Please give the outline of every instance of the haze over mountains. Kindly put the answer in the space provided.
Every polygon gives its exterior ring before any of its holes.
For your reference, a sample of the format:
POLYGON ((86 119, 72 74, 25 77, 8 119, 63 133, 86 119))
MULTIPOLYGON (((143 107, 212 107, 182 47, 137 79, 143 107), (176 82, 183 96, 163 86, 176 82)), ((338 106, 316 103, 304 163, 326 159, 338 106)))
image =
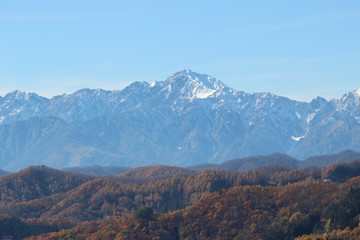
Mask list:
POLYGON ((0 168, 14 171, 30 165, 42 164, 59 168, 79 166, 104 165, 113 165, 134 167, 144 165, 167 164, 186 166, 205 163, 220 163, 227 160, 241 157, 270 154, 276 152, 285 153, 297 158, 303 159, 310 156, 334 153, 347 149, 354 150, 360 149, 360 89, 344 94, 341 98, 328 101, 320 96, 309 103, 296 101, 269 93, 247 93, 232 89, 213 77, 188 70, 184 70, 174 74, 164 81, 151 83, 143 82, 136 82, 119 91, 113 91, 82 89, 72 94, 66 94, 47 99, 36 94, 14 91, 0 98, 0 168))

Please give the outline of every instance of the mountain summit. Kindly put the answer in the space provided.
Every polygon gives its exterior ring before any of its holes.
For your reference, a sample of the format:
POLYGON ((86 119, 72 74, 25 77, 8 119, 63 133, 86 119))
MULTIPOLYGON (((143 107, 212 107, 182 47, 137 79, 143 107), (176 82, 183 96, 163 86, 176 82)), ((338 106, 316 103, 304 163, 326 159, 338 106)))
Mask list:
POLYGON ((269 154, 275 152, 286 153, 298 158, 337 152, 347 149, 360 149, 360 115, 359 90, 348 93, 341 98, 328 101, 319 97, 308 103, 296 101, 268 93, 257 93, 251 94, 235 90, 213 77, 188 70, 183 70, 172 75, 164 81, 150 83, 144 82, 136 82, 121 90, 113 91, 82 89, 72 94, 65 94, 48 99, 37 95, 16 91, 0 98, 0 167, 12 171, 30 165, 41 164, 60 168, 77 166, 104 165, 135 166, 161 164, 168 164, 185 166, 209 162, 216 163, 239 157, 269 154))
MULTIPOLYGON (((174 74, 166 80, 166 83, 172 84, 176 83, 181 85, 186 88, 187 91, 201 95, 202 92, 206 92, 213 91, 211 92, 220 91, 223 89, 227 86, 220 81, 213 77, 208 75, 202 74, 197 73, 190 70, 184 70, 174 74)), ((185 91, 184 90, 183 88, 181 92, 185 91)))
POLYGON ((224 89, 228 87, 220 81, 215 78, 208 75, 202 74, 197 73, 190 70, 183 70, 174 74, 168 78, 163 82, 154 82, 150 84, 152 88, 159 86, 162 88, 161 92, 167 93, 165 98, 173 98, 201 99, 211 97, 215 95, 213 94, 219 93, 224 89))

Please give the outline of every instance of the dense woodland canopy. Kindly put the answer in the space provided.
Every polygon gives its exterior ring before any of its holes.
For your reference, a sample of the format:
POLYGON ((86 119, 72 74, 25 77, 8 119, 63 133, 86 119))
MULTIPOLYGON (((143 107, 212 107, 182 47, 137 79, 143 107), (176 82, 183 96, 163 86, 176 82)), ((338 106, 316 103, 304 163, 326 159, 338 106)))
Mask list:
POLYGON ((268 166, 244 172, 208 169, 197 173, 192 170, 174 167, 162 166, 135 169, 128 172, 110 177, 96 177, 66 172, 44 167, 31 167, 14 174, 0 177, 0 236, 4 239, 22 239, 28 237, 32 239, 269 239, 360 239, 360 160, 345 163, 334 164, 321 169, 313 167, 296 169, 289 166, 268 166))

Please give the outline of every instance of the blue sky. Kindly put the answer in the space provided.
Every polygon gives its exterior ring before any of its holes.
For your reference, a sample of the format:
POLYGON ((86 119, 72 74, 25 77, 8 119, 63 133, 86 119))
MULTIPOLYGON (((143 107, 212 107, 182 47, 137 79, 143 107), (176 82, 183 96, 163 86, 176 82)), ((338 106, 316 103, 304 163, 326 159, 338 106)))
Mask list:
POLYGON ((120 89, 134 81, 159 81, 164 80, 173 73, 183 69, 187 69, 212 75, 231 87, 248 92, 269 92, 299 100, 308 101, 319 95, 328 98, 338 98, 344 93, 360 88, 360 1, 355 0, 339 1, 328 0, 276 1, 261 0, 247 1, 186 1, 128 1, 108 0, 104 1, 78 0, 39 0, 35 1, 19 0, 0 0, 0 96, 16 89, 34 92, 47 97, 84 88, 120 89))

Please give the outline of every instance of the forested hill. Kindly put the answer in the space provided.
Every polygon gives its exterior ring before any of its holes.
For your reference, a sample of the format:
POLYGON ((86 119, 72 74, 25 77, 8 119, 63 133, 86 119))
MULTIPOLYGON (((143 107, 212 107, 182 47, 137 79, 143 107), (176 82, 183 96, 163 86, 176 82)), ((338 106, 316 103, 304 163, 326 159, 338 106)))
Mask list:
POLYGON ((293 169, 287 166, 269 166, 242 172, 226 170, 205 170, 199 173, 192 172, 185 169, 163 166, 144 168, 129 171, 127 183, 122 183, 121 176, 107 177, 92 177, 64 172, 44 167, 32 167, 8 176, 0 177, 0 183, 2 191, 0 206, 0 233, 2 238, 22 239, 26 237, 33 239, 152 239, 156 237, 164 239, 292 239, 309 234, 319 236, 327 233, 343 236, 344 234, 353 235, 357 233, 357 226, 360 213, 360 161, 333 164, 322 169, 314 168, 293 169), (136 181, 140 176, 146 176, 149 181, 136 181), (338 231, 349 227, 346 231, 338 231))
POLYGON ((0 193, 1 191, 0 200, 2 202, 17 202, 26 201, 68 191, 94 178, 79 174, 69 173, 62 171, 43 166, 32 166, 15 173, 0 177, 0 193))

